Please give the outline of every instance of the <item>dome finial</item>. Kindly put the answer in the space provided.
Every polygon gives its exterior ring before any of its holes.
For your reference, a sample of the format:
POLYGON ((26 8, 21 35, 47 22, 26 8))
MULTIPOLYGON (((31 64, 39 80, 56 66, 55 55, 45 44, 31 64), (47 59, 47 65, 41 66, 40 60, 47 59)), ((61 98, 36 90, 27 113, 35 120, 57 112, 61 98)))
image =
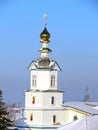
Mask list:
POLYGON ((47 30, 46 25, 47 14, 45 14, 43 15, 44 21, 44 26, 45 26, 43 31, 42 31, 40 35, 41 41, 43 43, 48 43, 49 42, 50 34, 47 30))
POLYGON ((44 24, 46 28, 46 20, 48 16, 46 13, 43 15, 44 20, 44 24))

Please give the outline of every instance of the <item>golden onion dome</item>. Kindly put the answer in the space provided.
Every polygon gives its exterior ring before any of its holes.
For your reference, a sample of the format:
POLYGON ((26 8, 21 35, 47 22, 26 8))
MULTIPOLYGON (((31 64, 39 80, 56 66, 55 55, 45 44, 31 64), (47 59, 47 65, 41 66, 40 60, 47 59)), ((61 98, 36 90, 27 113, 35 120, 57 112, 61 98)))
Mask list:
POLYGON ((47 30, 46 26, 42 32, 41 31, 40 38, 41 38, 41 42, 49 42, 50 34, 47 30))

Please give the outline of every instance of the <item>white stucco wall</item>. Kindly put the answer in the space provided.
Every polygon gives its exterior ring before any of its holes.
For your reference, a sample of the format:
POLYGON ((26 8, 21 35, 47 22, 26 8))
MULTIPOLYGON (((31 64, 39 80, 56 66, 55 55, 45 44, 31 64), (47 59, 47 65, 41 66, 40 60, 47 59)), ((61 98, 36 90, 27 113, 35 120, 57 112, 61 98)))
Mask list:
POLYGON ((47 90, 48 89, 57 89, 57 84, 58 72, 56 71, 42 70, 31 70, 30 79, 30 88, 33 89, 47 90), (55 87, 52 88, 50 85, 51 83, 51 76, 54 75, 55 77, 55 87), (34 74, 36 77, 36 86, 32 86, 32 78, 34 74))
POLYGON ((74 116, 77 116, 77 119, 81 118, 87 115, 83 113, 78 111, 72 110, 68 110, 68 122, 70 122, 74 121, 74 116))
POLYGON ((41 91, 37 92, 29 91, 30 92, 25 92, 25 107, 44 107, 57 106, 61 106, 62 104, 63 96, 63 92, 39 92, 41 91), (54 104, 51 104, 51 97, 54 97, 54 104), (35 103, 33 104, 32 102, 32 98, 34 95, 35 99, 35 103))
POLYGON ((45 92, 43 91, 29 91, 25 92, 25 114, 27 118, 27 123, 37 125, 35 124, 42 125, 49 125, 53 124, 53 117, 55 114, 56 118, 56 123, 61 123, 61 124, 65 122, 65 112, 63 108, 61 107, 62 103, 63 96, 63 92, 55 91, 54 92, 52 91, 48 92, 50 91, 45 92), (51 97, 54 97, 55 100, 54 104, 51 104, 51 97), (35 96, 35 104, 32 104, 32 96, 35 96), (30 121, 30 116, 31 112, 33 115, 33 121, 30 121))
POLYGON ((38 110, 36 110, 26 109, 25 112, 26 121, 25 122, 30 125, 39 125, 43 124, 43 112, 38 110), (33 118, 31 122, 30 118, 30 114, 32 114, 33 117, 31 118, 33 118))
POLYGON ((63 109, 55 110, 51 109, 53 110, 47 109, 42 109, 36 110, 38 109, 33 110, 27 109, 25 110, 27 121, 26 122, 27 124, 36 125, 53 125, 54 124, 53 121, 53 117, 55 114, 56 118, 55 124, 59 124, 57 123, 61 124, 65 124, 65 111, 63 109), (33 116, 33 120, 31 122, 30 120, 30 116, 31 112, 33 116))

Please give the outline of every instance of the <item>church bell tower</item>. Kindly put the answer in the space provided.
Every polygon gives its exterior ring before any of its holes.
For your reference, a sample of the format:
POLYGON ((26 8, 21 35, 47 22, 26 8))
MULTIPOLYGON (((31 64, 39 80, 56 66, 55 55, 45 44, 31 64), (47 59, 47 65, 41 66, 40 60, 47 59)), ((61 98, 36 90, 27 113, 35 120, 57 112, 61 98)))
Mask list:
POLYGON ((46 19, 47 15, 44 15, 44 21, 45 19, 44 28, 40 35, 41 40, 40 41, 42 45, 41 49, 39 49, 40 54, 40 58, 36 60, 32 61, 31 65, 29 66, 30 74, 31 72, 30 78, 31 76, 30 81, 30 88, 34 90, 46 90, 50 89, 53 90, 57 90, 57 80, 58 76, 57 78, 58 74, 57 76, 58 71, 60 71, 60 68, 57 63, 49 58, 48 55, 51 51, 52 53, 51 49, 48 48, 48 45, 50 41, 50 34, 47 30, 46 25, 46 19))
POLYGON ((44 28, 40 35, 41 49, 37 50, 40 52, 40 58, 32 61, 32 62, 28 68, 30 72, 30 89, 25 91, 25 104, 24 113, 26 118, 25 122, 28 126, 32 126, 34 128, 45 129, 49 129, 49 127, 54 128, 55 128, 57 123, 61 124, 63 123, 64 109, 62 106, 63 95, 63 91, 59 90, 58 89, 58 71, 60 71, 61 70, 57 62, 49 58, 49 53, 52 52, 50 48, 48 47, 50 40, 50 34, 47 29, 47 25, 46 20, 47 16, 45 13, 44 18, 44 28))

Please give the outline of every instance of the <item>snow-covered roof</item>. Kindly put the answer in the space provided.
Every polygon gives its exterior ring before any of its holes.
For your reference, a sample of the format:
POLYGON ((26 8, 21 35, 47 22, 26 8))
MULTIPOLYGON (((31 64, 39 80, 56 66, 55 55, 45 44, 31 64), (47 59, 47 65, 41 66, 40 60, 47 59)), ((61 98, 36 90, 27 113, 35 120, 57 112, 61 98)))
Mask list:
POLYGON ((96 116, 92 116, 84 117, 80 119, 66 125, 59 128, 57 129, 60 130, 98 130, 98 115, 94 115, 96 116))
POLYGON ((42 69, 48 70, 52 70, 61 71, 61 69, 59 65, 58 65, 56 61, 52 60, 51 60, 48 58, 43 58, 45 59, 40 58, 36 60, 33 60, 31 64, 29 65, 28 69, 31 70, 44 70, 42 69))
POLYGON ((79 110, 93 115, 97 115, 98 113, 98 109, 96 109, 98 106, 98 102, 66 102, 63 104, 65 108, 71 108, 79 110))

